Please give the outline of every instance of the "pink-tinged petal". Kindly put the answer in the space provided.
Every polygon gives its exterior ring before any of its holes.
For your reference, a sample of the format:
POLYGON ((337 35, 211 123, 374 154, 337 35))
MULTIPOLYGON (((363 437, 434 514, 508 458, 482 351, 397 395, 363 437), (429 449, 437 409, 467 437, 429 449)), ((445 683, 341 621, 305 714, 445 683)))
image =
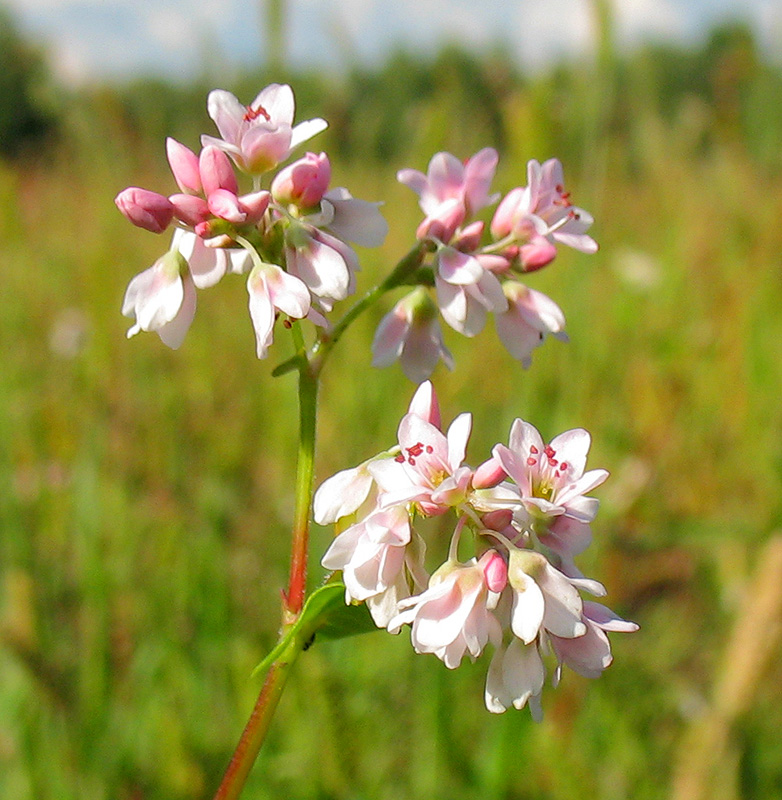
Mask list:
POLYGON ((475 213, 492 202, 494 198, 489 198, 488 191, 495 172, 498 160, 497 150, 488 147, 481 150, 469 159, 464 169, 465 200, 471 213, 475 213))
POLYGON ((336 250, 312 238, 306 248, 286 248, 288 270, 301 279, 317 297, 328 300, 340 300, 347 297, 351 281, 351 274, 345 261, 336 250))
POLYGON ((529 469, 524 460, 514 451, 503 445, 498 444, 493 449, 492 454, 497 460, 507 474, 522 490, 525 495, 529 494, 531 490, 529 475, 529 469))
POLYGON ((439 403, 433 386, 430 381, 426 381, 419 386, 412 399, 408 408, 408 412, 418 416, 440 430, 441 424, 441 417, 439 403))
POLYGON ((238 199, 239 207, 246 215, 246 221, 249 223, 256 223, 260 221, 268 207, 271 197, 268 191, 264 190, 240 196, 238 199))
POLYGON ((550 445, 555 450, 560 461, 566 461, 570 466, 569 475, 578 478, 582 476, 585 468, 588 454, 591 444, 591 437, 587 430, 578 428, 563 432, 552 439, 550 445))
POLYGON ((273 168, 287 157, 290 151, 291 135, 291 129, 287 124, 271 128, 263 123, 248 129, 243 135, 241 141, 241 149, 243 161, 242 168, 254 174, 260 174, 273 168))
POLYGON ((513 561, 511 561, 509 572, 509 580, 513 589, 513 603, 511 615, 511 628, 515 636, 519 637, 525 644, 533 642, 537 636, 544 618, 545 605, 544 596, 536 582, 527 574, 513 569, 513 561))
POLYGON ((582 614, 583 604, 580 596, 570 580, 557 570, 547 563, 542 571, 537 577, 538 583, 545 596, 545 607, 543 619, 543 626, 550 632, 555 635, 566 638, 574 638, 583 635, 586 631, 586 626, 581 618, 582 614))
POLYGON ((512 425, 509 438, 509 445, 510 449, 525 456, 533 452, 543 453, 545 445, 539 432, 532 424, 520 419, 516 419, 512 425))
POLYGON ((398 440, 403 452, 409 448, 418 450, 420 445, 426 445, 432 448, 431 453, 424 449, 417 457, 416 464, 421 465, 435 462, 438 469, 446 468, 448 461, 449 445, 445 435, 437 428, 416 414, 408 413, 402 419, 398 428, 398 440))
POLYGON ((385 315, 379 324, 374 336, 371 348, 373 354, 372 365, 380 368, 389 366, 397 360, 401 355, 410 326, 410 322, 404 317, 392 311, 385 315))
POLYGON ((166 151, 169 164, 178 186, 183 193, 197 195, 201 193, 202 189, 199 167, 199 160, 197 155, 187 147, 169 136, 166 140, 166 151))
POLYGON ((597 597, 603 597, 608 593, 604 585, 598 581, 582 577, 576 577, 574 578, 569 578, 570 583, 579 591, 585 591, 597 597))
POLYGON ((531 366, 531 355, 534 349, 542 343, 542 338, 540 332, 528 324, 521 316, 515 307, 511 306, 506 312, 499 314, 495 317, 495 325, 498 336, 503 345, 512 357, 521 362, 525 369, 531 366))
POLYGON ((206 222, 210 217, 210 211, 207 203, 203 198, 188 194, 178 194, 172 195, 168 198, 174 209, 174 216, 179 220, 189 226, 194 228, 201 223, 206 222))
POLYGON ((154 265, 136 276, 129 283, 123 301, 122 312, 124 316, 136 316, 136 323, 128 332, 128 338, 140 331, 156 330, 172 320, 180 308, 184 293, 180 271, 172 260, 169 253, 157 260, 154 265))
POLYGON ((313 517, 316 523, 323 525, 332 524, 341 518, 355 512, 367 498, 373 482, 372 474, 367 470, 366 465, 362 464, 358 467, 341 471, 324 481, 315 493, 313 504, 313 517))
POLYGON ((187 262, 196 287, 200 289, 208 288, 214 285, 222 278, 226 271, 227 263, 226 251, 220 249, 207 247, 202 239, 195 234, 178 229, 174 234, 172 245, 180 252, 187 262))
POLYGON ((586 234, 573 234, 562 231, 557 231, 552 235, 556 240, 565 245, 584 253, 593 254, 599 250, 599 246, 597 242, 586 234))
POLYGON ((196 309, 196 292, 191 276, 188 274, 183 277, 183 297, 179 310, 174 318, 156 331, 165 345, 175 350, 181 346, 194 318, 196 309))
POLYGON ((557 503, 566 509, 567 515, 586 523, 593 521, 599 509, 599 500, 596 498, 579 496, 577 489, 572 492, 563 493, 563 499, 556 498, 557 503))
POLYGON ((636 632, 640 627, 634 622, 622 619, 614 612, 602 604, 591 601, 584 601, 584 615, 596 625, 603 630, 611 632, 636 632))
POLYGON ((379 210, 379 203, 373 203, 352 197, 346 189, 339 187, 327 192, 324 197, 334 208, 334 216, 328 226, 338 238, 367 247, 376 247, 383 243, 388 231, 388 224, 379 210))
POLYGON ((557 252, 556 247, 552 244, 543 236, 536 235, 532 241, 520 247, 518 253, 519 260, 524 271, 529 272, 536 271, 548 265, 556 258, 557 252))
POLYGON ((232 157, 239 164, 242 160, 242 152, 239 146, 215 137, 204 134, 201 137, 202 148, 213 147, 226 153, 232 157))
POLYGON ((547 532, 539 535, 539 539, 542 544, 565 558, 572 558, 586 550, 592 540, 592 533, 589 524, 564 515, 559 515, 549 525, 547 532))
POLYGON ((293 121, 295 110, 295 104, 293 92, 289 85, 273 83, 267 86, 258 93, 250 107, 255 110, 263 109, 274 125, 284 123, 290 126, 293 121))
POLYGON ((495 239, 501 239, 509 235, 515 226, 517 218, 529 210, 530 197, 528 189, 518 187, 512 190, 502 199, 495 212, 490 225, 490 230, 495 239))
POLYGON ((319 118, 315 118, 310 120, 304 121, 294 126, 291 132, 290 144, 289 146, 291 150, 323 131, 328 127, 328 123, 323 119, 319 118))
POLYGON ((464 285, 477 283, 485 274, 480 264, 475 257, 448 247, 442 247, 437 255, 437 269, 440 279, 454 285, 464 285))
POLYGON ((560 638, 553 635, 550 639, 551 643, 558 660, 568 666, 583 677, 594 679, 600 677, 602 673, 612 663, 612 656, 608 639, 603 631, 595 626, 589 625, 584 635, 576 638, 560 638))
POLYGON ((250 274, 247 285, 249 296, 249 310, 256 338, 257 357, 261 359, 267 357, 268 347, 272 344, 275 319, 275 309, 268 291, 263 272, 254 270, 250 274))
POLYGON ((226 142, 236 144, 238 139, 246 108, 242 106, 236 97, 228 91, 217 89, 210 92, 207 99, 207 108, 209 116, 215 123, 222 137, 226 142))
POLYGON ((245 222, 247 218, 247 214, 240 206, 238 198, 235 194, 224 189, 218 189, 211 192, 208 197, 208 208, 213 215, 234 224, 240 224, 245 222))
POLYGON ((427 215, 433 214, 442 201, 457 196, 461 201, 464 178, 464 166, 456 157, 449 153, 441 152, 433 156, 428 167, 427 184, 420 196, 420 206, 427 215))
POLYGON ((494 713, 501 713, 511 706, 520 709, 534 697, 539 696, 543 688, 545 677, 545 669, 536 644, 525 645, 518 640, 513 640, 504 651, 501 647, 496 651, 492 660, 487 677, 485 700, 488 710, 494 713))
POLYGON ((449 428, 447 434, 447 441, 448 451, 447 462, 450 468, 452 473, 463 463, 465 456, 467 443, 471 432, 472 420, 472 415, 469 413, 463 413, 454 419, 449 428))
POLYGON ((428 325, 415 325, 411 327, 403 344, 403 348, 400 358, 400 365, 406 377, 414 383, 418 383, 430 377, 440 358, 448 370, 453 370, 454 364, 453 356, 444 344, 440 327, 436 319, 432 319, 428 325))
POLYGON ((238 194, 238 183, 229 159, 221 149, 209 146, 202 149, 199 159, 199 169, 204 192, 207 196, 219 189, 225 189, 234 194, 238 194))
POLYGON ((428 182, 426 175, 418 170, 410 168, 406 168, 398 171, 396 176, 398 181, 407 186, 420 196, 426 188, 428 182))
POLYGON ((311 300, 309 291, 304 283, 299 279, 274 265, 268 265, 272 268, 267 271, 267 282, 270 294, 275 306, 281 311, 294 319, 304 319, 309 312, 311 300))
MULTIPOLYGON (((473 474, 472 483, 474 489, 483 489, 493 487, 507 478, 507 474, 501 463, 496 457, 492 457, 480 465, 476 469, 473 474)), ((505 528, 510 522, 509 518, 507 523, 501 527, 505 528)))

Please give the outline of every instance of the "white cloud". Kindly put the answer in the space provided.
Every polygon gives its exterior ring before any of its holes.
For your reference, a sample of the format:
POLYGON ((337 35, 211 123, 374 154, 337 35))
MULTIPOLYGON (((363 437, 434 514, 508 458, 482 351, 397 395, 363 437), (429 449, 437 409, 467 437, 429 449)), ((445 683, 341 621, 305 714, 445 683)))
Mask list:
POLYGON ((684 37, 687 31, 687 7, 681 3, 674 3, 669 0, 613 0, 614 12, 616 16, 617 36, 621 45, 632 44, 651 38, 680 39, 684 37))

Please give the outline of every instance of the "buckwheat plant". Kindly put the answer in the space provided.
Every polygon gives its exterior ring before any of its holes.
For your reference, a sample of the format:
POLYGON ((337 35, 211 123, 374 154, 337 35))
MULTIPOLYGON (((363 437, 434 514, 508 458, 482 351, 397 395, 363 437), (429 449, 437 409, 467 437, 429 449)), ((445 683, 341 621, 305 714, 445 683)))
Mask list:
POLYGON ((273 375, 298 372, 300 409, 298 461, 289 584, 284 594, 279 641, 257 670, 265 675, 261 693, 215 798, 238 798, 265 735, 293 663, 314 639, 337 638, 381 627, 394 634, 408 625, 414 651, 435 654, 450 670, 492 648, 485 686, 485 705, 494 714, 527 705, 539 720, 546 672, 557 685, 564 665, 589 678, 597 678, 612 660, 607 631, 633 631, 638 627, 581 594, 603 597, 605 587, 581 574, 573 560, 588 546, 599 501, 588 495, 609 476, 604 469, 585 469, 591 436, 583 429, 567 430, 546 444, 532 423, 516 419, 506 444, 498 444, 475 469, 464 462, 472 416, 459 414, 444 433, 437 397, 428 379, 439 360, 454 368, 440 322, 469 338, 479 334, 492 313, 498 334, 511 356, 528 368, 533 350, 549 336, 566 340, 564 315, 555 302, 521 280, 554 261, 560 244, 592 254, 598 246, 587 233, 593 217, 572 203, 558 159, 528 162, 526 184, 501 196, 489 192, 499 156, 487 147, 463 162, 447 152, 434 155, 425 174, 412 168, 399 171, 398 180, 416 192, 424 216, 411 249, 381 281, 343 312, 334 307, 356 293, 359 260, 351 245, 378 246, 388 230, 377 203, 354 198, 346 188, 333 187, 328 155, 311 151, 271 175, 300 145, 327 127, 321 118, 294 124, 294 98, 290 86, 271 84, 246 107, 223 89, 210 92, 207 109, 221 136, 203 136, 199 153, 169 138, 167 156, 179 191, 167 196, 139 188, 127 188, 115 198, 120 211, 134 224, 158 234, 173 227, 170 249, 129 283, 121 311, 135 320, 127 335, 154 330, 168 347, 179 348, 195 316, 197 291, 213 287, 229 274, 245 275, 257 356, 268 356, 278 324, 291 335, 296 354, 275 367, 273 375), (399 361, 406 376, 419 385, 398 427, 397 443, 326 480, 312 496, 318 385, 322 370, 345 331, 362 312, 401 286, 408 290, 381 321, 371 345, 375 367, 399 361), (310 518, 322 525, 335 524, 337 534, 320 563, 330 572, 313 593, 306 594, 310 518), (452 521, 450 545, 427 540, 427 518, 448 516, 452 521), (497 203, 489 226, 475 215, 497 203), (426 557, 428 546, 446 557, 438 566, 426 557))

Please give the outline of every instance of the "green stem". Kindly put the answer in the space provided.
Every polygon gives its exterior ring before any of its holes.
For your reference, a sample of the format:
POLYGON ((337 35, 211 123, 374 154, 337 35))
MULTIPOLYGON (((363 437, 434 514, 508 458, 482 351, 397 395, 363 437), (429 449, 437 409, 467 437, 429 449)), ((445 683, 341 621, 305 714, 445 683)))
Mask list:
POLYGON ((300 643, 295 639, 278 660, 271 665, 258 698, 214 800, 236 800, 240 796, 250 771, 267 734, 275 711, 291 669, 301 651, 300 643))
MULTIPOLYGON (((350 324, 384 293, 401 285, 419 269, 428 250, 427 243, 419 243, 398 264, 389 276, 350 309, 337 324, 331 332, 316 343, 309 359, 306 355, 306 347, 298 322, 293 323, 292 332, 297 353, 290 361, 299 370, 299 416, 300 426, 290 572, 288 589, 285 594, 281 636, 285 636, 300 614, 305 600, 307 571, 310 513, 312 506, 319 374, 328 354, 350 324)), ((294 637, 283 653, 270 667, 257 701, 214 800, 236 800, 240 795, 266 735, 292 666, 305 645, 298 637, 294 637)), ((235 236, 236 241, 251 252, 256 266, 261 260, 252 244, 241 236, 235 236)))
POLYGON ((316 431, 318 381, 318 372, 306 358, 302 358, 299 367, 299 412, 300 428, 292 542, 290 575, 285 604, 285 623, 293 622, 303 606, 306 588, 307 563, 310 514, 312 504, 316 431))

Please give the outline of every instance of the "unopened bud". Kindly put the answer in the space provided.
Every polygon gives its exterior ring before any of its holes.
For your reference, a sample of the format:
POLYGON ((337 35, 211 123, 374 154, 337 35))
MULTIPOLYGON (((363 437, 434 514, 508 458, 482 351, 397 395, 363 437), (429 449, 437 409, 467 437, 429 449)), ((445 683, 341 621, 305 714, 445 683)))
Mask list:
POLYGON ((118 194, 115 199, 115 203, 124 216, 135 225, 154 233, 161 233, 169 226, 174 214, 174 207, 169 199, 158 193, 136 187, 129 187, 118 194))

